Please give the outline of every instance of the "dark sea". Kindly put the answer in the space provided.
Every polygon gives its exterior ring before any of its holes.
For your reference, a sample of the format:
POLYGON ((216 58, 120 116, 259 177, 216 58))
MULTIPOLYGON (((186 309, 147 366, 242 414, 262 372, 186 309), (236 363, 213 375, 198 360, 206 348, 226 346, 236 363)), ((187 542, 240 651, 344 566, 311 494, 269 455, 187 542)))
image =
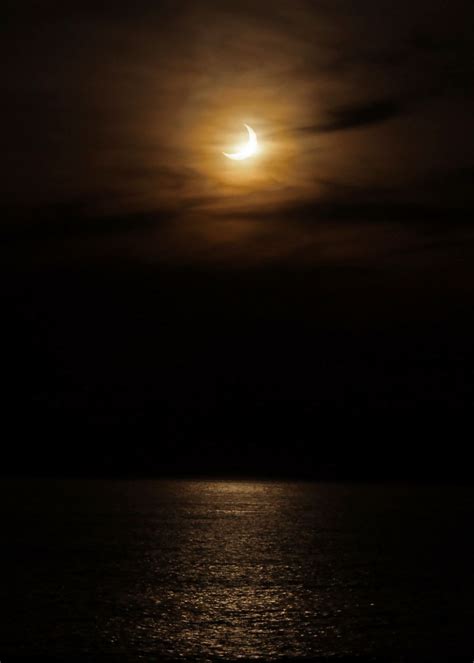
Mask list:
POLYGON ((267 660, 359 656, 392 659, 473 657, 474 653, 474 490, 470 487, 216 480, 58 481, 2 481, 0 511, 2 522, 0 556, 0 659, 5 662, 10 655, 51 655, 67 660, 74 656, 90 659, 203 661, 249 659, 267 660))

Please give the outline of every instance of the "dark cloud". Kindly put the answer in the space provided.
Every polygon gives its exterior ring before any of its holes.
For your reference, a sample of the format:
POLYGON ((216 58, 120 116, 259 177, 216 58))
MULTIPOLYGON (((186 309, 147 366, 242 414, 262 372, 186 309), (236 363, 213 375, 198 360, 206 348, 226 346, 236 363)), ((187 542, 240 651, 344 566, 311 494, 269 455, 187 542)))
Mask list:
POLYGON ((96 212, 101 202, 97 200, 85 200, 52 204, 31 210, 6 209, 1 210, 3 222, 0 231, 1 241, 6 245, 28 242, 38 245, 56 241, 113 236, 131 233, 140 234, 151 229, 156 229, 173 219, 173 211, 168 209, 164 210, 157 209, 145 212, 119 215, 104 214, 99 216, 96 212))
POLYGON ((324 131, 337 131, 382 123, 402 113, 404 109, 403 105, 394 100, 387 99, 372 102, 361 106, 350 106, 333 111, 329 121, 322 129, 324 131))
POLYGON ((319 124, 299 128, 298 131, 305 133, 320 133, 349 130, 361 127, 365 127, 382 123, 387 121, 403 113, 406 109, 402 102, 392 99, 386 99, 382 100, 376 100, 365 104, 349 106, 330 110, 328 119, 319 124))

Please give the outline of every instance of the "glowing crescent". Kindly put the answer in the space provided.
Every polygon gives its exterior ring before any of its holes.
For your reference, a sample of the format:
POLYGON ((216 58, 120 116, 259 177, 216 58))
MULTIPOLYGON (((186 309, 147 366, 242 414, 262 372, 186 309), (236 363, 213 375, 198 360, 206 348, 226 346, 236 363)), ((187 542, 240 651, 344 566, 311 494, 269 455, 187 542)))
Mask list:
POLYGON ((255 132, 248 124, 243 125, 246 127, 249 135, 248 143, 237 152, 235 153, 227 153, 223 152, 224 156, 230 159, 235 160, 242 160, 248 158, 256 153, 258 148, 257 137, 255 132))

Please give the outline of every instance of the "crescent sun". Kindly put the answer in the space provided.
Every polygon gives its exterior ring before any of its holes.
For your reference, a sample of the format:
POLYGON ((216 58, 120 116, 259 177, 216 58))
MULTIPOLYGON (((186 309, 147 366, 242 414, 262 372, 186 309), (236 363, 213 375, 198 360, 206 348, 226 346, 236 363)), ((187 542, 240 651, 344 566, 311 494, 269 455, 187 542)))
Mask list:
POLYGON ((238 152, 232 153, 227 153, 223 152, 224 156, 230 159, 235 160, 243 160, 253 155, 257 152, 258 145, 257 138, 255 131, 248 125, 244 124, 248 132, 248 141, 247 145, 243 146, 238 152))

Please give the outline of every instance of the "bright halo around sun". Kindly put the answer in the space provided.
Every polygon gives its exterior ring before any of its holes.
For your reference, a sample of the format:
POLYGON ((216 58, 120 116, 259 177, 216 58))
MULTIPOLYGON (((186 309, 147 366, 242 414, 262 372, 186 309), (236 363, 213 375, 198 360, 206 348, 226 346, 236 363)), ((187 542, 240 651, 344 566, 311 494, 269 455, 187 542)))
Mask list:
POLYGON ((238 148, 236 152, 230 153, 223 152, 223 155, 232 160, 240 161, 248 158, 254 155, 258 152, 258 144, 257 137, 255 132, 249 125, 245 124, 245 126, 248 132, 248 140, 247 144, 238 148))

